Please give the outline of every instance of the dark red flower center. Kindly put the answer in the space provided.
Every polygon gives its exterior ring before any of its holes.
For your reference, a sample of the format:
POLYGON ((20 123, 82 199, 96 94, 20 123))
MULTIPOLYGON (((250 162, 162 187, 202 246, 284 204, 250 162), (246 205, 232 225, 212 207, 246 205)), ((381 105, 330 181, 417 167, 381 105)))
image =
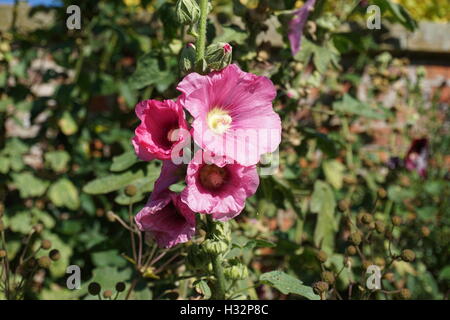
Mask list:
POLYGON ((228 170, 225 168, 219 167, 215 165, 204 165, 200 170, 199 177, 201 185, 207 189, 212 190, 216 190, 222 187, 227 182, 229 175, 228 170))

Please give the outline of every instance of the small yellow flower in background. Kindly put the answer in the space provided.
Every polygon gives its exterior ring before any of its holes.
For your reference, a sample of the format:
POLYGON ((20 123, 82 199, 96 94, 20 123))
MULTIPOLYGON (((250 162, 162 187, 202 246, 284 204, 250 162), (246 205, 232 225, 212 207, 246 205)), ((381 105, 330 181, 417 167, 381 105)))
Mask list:
POLYGON ((123 2, 124 2, 126 6, 139 6, 141 4, 141 0, 123 0, 123 2))
POLYGON ((240 0, 240 3, 250 9, 254 9, 258 7, 259 4, 259 0, 240 0))
POLYGON ((446 0, 423 1, 421 0, 393 0, 393 2, 403 5, 411 15, 415 19, 421 21, 421 20, 437 22, 442 23, 450 23, 450 1, 446 0))

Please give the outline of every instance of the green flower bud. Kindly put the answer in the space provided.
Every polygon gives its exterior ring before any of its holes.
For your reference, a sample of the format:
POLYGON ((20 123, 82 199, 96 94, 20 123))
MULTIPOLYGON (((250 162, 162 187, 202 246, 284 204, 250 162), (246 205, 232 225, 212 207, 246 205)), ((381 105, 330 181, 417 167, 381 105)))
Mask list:
POLYGON ((232 59, 232 46, 227 43, 220 42, 209 45, 206 50, 205 57, 208 67, 215 70, 220 70, 224 68, 230 64, 232 59))
POLYGON ((323 280, 324 281, 330 285, 332 285, 335 281, 335 277, 333 273, 329 271, 325 271, 323 272, 322 272, 321 276, 323 280))
POLYGON ((244 279, 248 277, 248 270, 246 266, 242 264, 237 264, 230 267, 228 267, 224 269, 224 273, 225 277, 226 277, 233 280, 240 280, 244 279))
POLYGON ((188 43, 182 50, 181 52, 179 65, 182 72, 187 73, 193 70, 195 66, 196 54, 196 49, 193 43, 188 43))
POLYGON ((402 251, 401 256, 402 260, 406 262, 412 262, 414 261, 416 256, 414 252, 415 251, 413 251, 409 249, 406 249, 402 251))
POLYGON ((198 20, 200 16, 200 8, 196 0, 178 0, 175 7, 177 19, 180 23, 186 25, 193 24, 198 21, 198 20))
POLYGON ((358 246, 362 241, 362 236, 361 232, 357 231, 355 232, 353 232, 350 236, 350 240, 354 245, 358 246))
POLYGON ((209 254, 215 255, 219 255, 226 252, 228 248, 228 244, 225 241, 219 240, 206 239, 203 243, 202 245, 205 251, 209 254))
POLYGON ((328 257, 326 253, 327 252, 322 251, 318 251, 320 252, 317 252, 316 257, 319 261, 323 263, 327 261, 328 257))
POLYGON ((325 292, 328 291, 329 287, 328 283, 327 283, 323 281, 318 281, 313 284, 313 289, 315 293, 320 295, 320 294, 325 292))
POLYGON ((212 233, 218 238, 229 243, 231 242, 231 231, 230 224, 227 222, 216 222, 214 225, 214 229, 212 233))

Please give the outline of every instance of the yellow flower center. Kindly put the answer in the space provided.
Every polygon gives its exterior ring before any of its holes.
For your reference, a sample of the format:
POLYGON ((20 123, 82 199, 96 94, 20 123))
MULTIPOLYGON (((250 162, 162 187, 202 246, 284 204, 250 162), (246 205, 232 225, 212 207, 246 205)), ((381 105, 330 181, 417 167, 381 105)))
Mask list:
POLYGON ((207 123, 210 130, 217 134, 223 134, 231 125, 232 119, 228 112, 222 109, 218 108, 214 108, 208 112, 207 119, 207 123))

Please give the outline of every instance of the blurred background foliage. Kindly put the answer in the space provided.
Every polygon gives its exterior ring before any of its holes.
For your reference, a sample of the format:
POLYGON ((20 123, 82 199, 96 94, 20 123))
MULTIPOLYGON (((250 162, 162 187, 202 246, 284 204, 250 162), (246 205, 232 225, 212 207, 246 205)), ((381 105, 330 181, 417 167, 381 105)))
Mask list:
MULTIPOLYGON (((334 274, 329 298, 363 298, 394 299, 407 287, 414 299, 447 299, 450 276, 449 253, 449 168, 448 101, 439 100, 439 90, 429 94, 424 91, 425 70, 411 64, 406 58, 381 51, 382 39, 393 22, 414 30, 414 19, 449 22, 449 1, 372 1, 383 5, 383 29, 367 30, 365 7, 357 1, 319 1, 307 24, 300 52, 292 58, 287 39, 288 11, 302 6, 302 0, 218 0, 213 2, 208 30, 208 40, 228 42, 233 46, 233 59, 243 70, 270 77, 279 91, 274 107, 283 121, 283 139, 280 148, 280 167, 276 174, 262 177, 259 191, 248 202, 245 210, 232 224, 233 249, 228 258, 238 257, 249 266, 251 276, 238 282, 241 288, 256 287, 239 298, 287 299, 299 297, 281 288, 281 292, 261 283, 270 284, 279 289, 281 285, 259 277, 264 271, 281 270, 308 285, 324 278, 324 270, 334 274), (426 177, 404 167, 411 144, 418 139, 427 139, 426 177), (393 294, 365 290, 365 266, 377 264, 383 269, 383 288, 393 294), (405 249, 412 249, 417 257, 412 263, 395 257, 405 249), (320 249, 329 257, 322 263, 315 257, 320 249), (351 235, 362 231, 362 243, 357 245, 351 235), (391 221, 393 216, 401 218, 401 224, 394 226, 391 221), (398 10, 396 2, 410 10, 398 10)), ((135 102, 144 99, 167 99, 177 95, 176 84, 182 77, 178 67, 179 51, 191 38, 175 18, 174 1, 146 0, 63 1, 61 6, 35 6, 28 12, 30 18, 43 13, 52 17, 40 27, 25 31, 13 25, 0 33, 0 204, 5 238, 1 244, 13 266, 19 265, 21 251, 39 257, 48 253, 48 249, 37 250, 42 239, 49 239, 61 257, 48 268, 38 267, 24 292, 24 298, 39 299, 97 298, 87 294, 87 284, 95 280, 105 289, 113 290, 116 282, 125 281, 128 292, 119 298, 162 299, 208 297, 208 289, 202 281, 193 284, 192 271, 184 262, 190 247, 204 235, 201 231, 191 243, 169 250, 157 250, 151 240, 146 239, 153 258, 151 269, 137 270, 132 256, 129 233, 114 217, 126 220, 143 206, 159 173, 159 162, 144 163, 136 159, 130 141, 138 121, 134 113, 135 102), (66 8, 69 4, 79 4, 82 14, 82 30, 66 30, 66 8), (66 288, 66 267, 74 263, 82 269, 82 289, 73 291, 66 288), (138 192, 126 192, 131 184, 138 192)), ((16 269, 18 280, 26 276, 16 269)))

